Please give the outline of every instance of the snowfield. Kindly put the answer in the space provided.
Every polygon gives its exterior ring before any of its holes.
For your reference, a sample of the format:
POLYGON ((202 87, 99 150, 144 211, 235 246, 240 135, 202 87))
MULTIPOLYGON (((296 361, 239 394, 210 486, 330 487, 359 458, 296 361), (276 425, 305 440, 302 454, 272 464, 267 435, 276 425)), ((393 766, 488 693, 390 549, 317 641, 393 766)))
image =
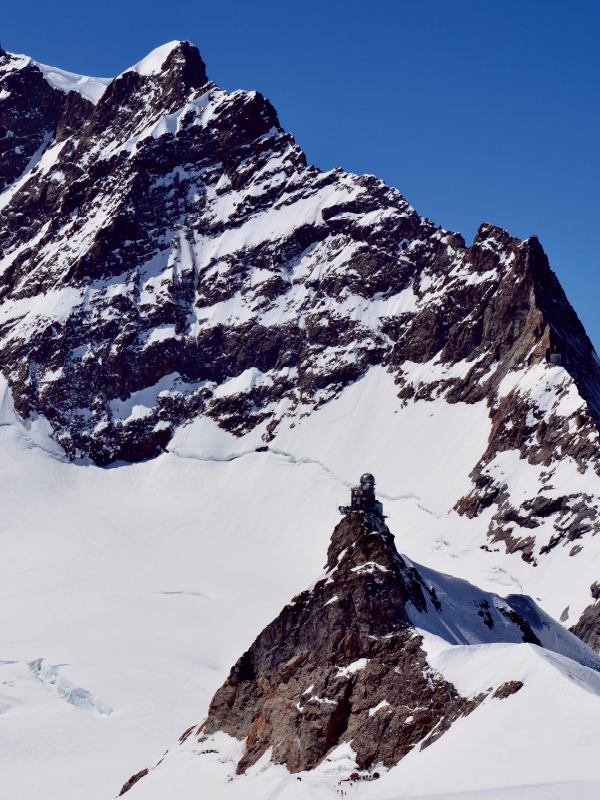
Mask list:
MULTIPOLYGON (((593 575, 597 556, 571 570, 572 559, 559 547, 537 568, 501 552, 483 552, 476 543, 482 520, 461 518, 450 508, 465 486, 473 454, 487 438, 487 417, 475 407, 421 402, 401 408, 388 375, 378 367, 325 406, 274 441, 273 452, 252 452, 261 442, 233 438, 202 420, 178 431, 170 452, 149 462, 108 467, 69 463, 46 436, 41 419, 27 428, 15 417, 7 389, 1 401, 0 469, 2 560, 0 564, 0 785, 11 800, 42 796, 48 800, 97 800, 115 797, 128 776, 157 763, 188 726, 202 722, 210 699, 238 657, 281 608, 321 571, 331 532, 339 517, 336 505, 347 500, 348 486, 366 468, 374 470, 399 550, 424 566, 464 579, 498 595, 529 593, 554 617, 580 589, 582 571, 593 575), (460 435, 470 417, 469 437, 460 435)), ((379 781, 352 788, 361 796, 378 799, 480 791, 485 798, 587 797, 600 787, 600 765, 596 756, 600 732, 600 676, 569 659, 527 644, 452 645, 424 633, 431 664, 468 696, 510 680, 523 680, 523 690, 503 700, 489 698, 424 752, 413 752, 379 781)), ((225 754, 233 741, 197 758, 191 749, 171 750, 164 763, 132 788, 130 798, 204 798, 333 797, 338 776, 348 774, 349 754, 342 754, 300 782, 278 766, 227 782, 232 766, 225 754)))
MULTIPOLYGON (((596 756, 600 731, 600 676, 593 671, 529 644, 501 644, 452 647, 428 634, 425 638, 431 664, 468 696, 509 680, 522 680, 524 689, 503 700, 489 696, 469 717, 460 719, 433 745, 422 752, 415 749, 395 767, 376 781, 340 784, 349 795, 372 800, 393 800, 397 798, 456 798, 562 800, 597 797, 600 786, 596 756)), ((201 744, 184 745, 166 756, 165 761, 129 791, 131 799, 158 800, 170 795, 186 800, 199 797, 231 800, 274 798, 333 798, 341 777, 345 779, 353 768, 351 748, 340 746, 314 772, 290 776, 284 768, 263 763, 249 770, 247 775, 235 777, 235 762, 240 754, 240 743, 224 734, 217 734, 201 744)))

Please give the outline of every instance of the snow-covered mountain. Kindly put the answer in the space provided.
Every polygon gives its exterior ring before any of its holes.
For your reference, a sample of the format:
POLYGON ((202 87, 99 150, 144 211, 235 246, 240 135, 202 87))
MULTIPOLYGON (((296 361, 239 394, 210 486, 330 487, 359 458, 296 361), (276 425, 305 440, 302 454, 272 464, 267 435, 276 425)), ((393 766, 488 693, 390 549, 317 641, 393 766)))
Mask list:
MULTIPOLYGON (((71 784, 57 782, 63 752, 80 764, 82 778, 72 792, 79 799, 91 769, 97 777, 89 798, 114 795, 132 770, 153 764, 185 727, 200 721, 232 664, 288 601, 312 579, 347 488, 367 468, 373 471, 401 551, 427 569, 465 579, 493 596, 531 595, 543 611, 598 649, 598 583, 600 364, 536 237, 521 241, 490 225, 482 225, 472 245, 417 214, 398 192, 375 178, 312 168, 266 98, 255 92, 224 92, 209 81, 199 51, 187 42, 171 42, 112 80, 74 75, 1 51, 0 58, 0 331, 3 542, 1 625, 6 649, 2 724, 12 743, 6 769, 14 797, 28 797, 50 783, 64 800, 71 784), (37 755, 37 776, 24 773, 31 752, 37 755), (83 749, 105 754, 88 762, 83 749), (47 730, 60 739, 49 751, 47 730)), ((541 696, 597 692, 585 668, 505 639, 447 648, 499 648, 513 666, 525 657, 541 696)), ((575 767, 576 755, 562 766, 531 760, 517 775, 528 783, 600 776, 575 767)), ((461 720, 421 757, 443 760, 461 720)), ((455 657, 426 656, 463 697, 473 693, 441 668, 455 657)), ((410 753, 388 776, 406 774, 420 761, 410 753)), ((508 666, 506 676, 483 687, 523 678, 508 666)), ((441 790, 415 778, 414 793, 441 790)), ((523 703, 526 688, 497 707, 523 703)), ((491 699, 464 722, 475 725, 491 699)), ((475 655, 483 682, 489 662, 475 655)), ((412 621, 425 638, 440 635, 412 621)))

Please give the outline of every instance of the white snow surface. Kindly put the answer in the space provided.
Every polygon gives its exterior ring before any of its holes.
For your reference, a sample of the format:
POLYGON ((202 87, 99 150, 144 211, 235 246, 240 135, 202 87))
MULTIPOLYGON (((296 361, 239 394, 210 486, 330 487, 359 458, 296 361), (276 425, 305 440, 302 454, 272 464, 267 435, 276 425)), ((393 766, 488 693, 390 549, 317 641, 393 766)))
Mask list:
MULTIPOLYGON (((436 609, 430 598, 426 596, 427 609, 421 612, 410 603, 407 610, 410 621, 418 628, 436 636, 451 644, 460 645, 509 642, 518 643, 522 641, 522 631, 507 617, 511 610, 516 611, 527 623, 544 648, 574 660, 580 664, 600 672, 600 656, 543 611, 531 598, 524 594, 510 595, 505 600, 495 594, 483 592, 471 583, 427 568, 412 561, 429 589, 433 588, 441 607, 436 609)), ((404 560, 411 564, 405 555, 404 560)))
POLYGON ((73 91, 78 93, 85 98, 96 104, 102 96, 107 86, 112 82, 113 78, 100 78, 80 75, 36 62, 32 62, 40 68, 46 79, 53 87, 57 88, 66 93, 73 91))
POLYGON ((133 71, 143 76, 150 76, 160 74, 162 66, 169 55, 181 42, 178 40, 173 40, 152 50, 148 55, 131 67, 123 72, 133 71))
MULTIPOLYGON (((535 528, 537 568, 498 547, 482 550, 493 507, 470 521, 452 508, 472 487, 470 474, 486 448, 491 427, 485 403, 400 402, 392 375, 377 366, 318 410, 283 399, 273 411, 281 422, 264 453, 265 423, 238 439, 204 416, 177 430, 167 453, 151 462, 107 468, 67 461, 45 418, 18 419, 5 380, 0 378, 0 598, 0 790, 13 800, 113 799, 128 776, 156 763, 187 727, 204 719, 211 696, 261 629, 320 572, 339 506, 362 471, 372 471, 399 549, 422 571, 451 612, 412 615, 425 636, 431 664, 469 696, 509 680, 524 680, 524 689, 504 700, 490 698, 422 753, 417 749, 379 781, 352 788, 352 792, 381 800, 400 797, 563 798, 600 796, 598 688, 596 674, 578 663, 587 654, 553 623, 563 611, 570 626, 591 600, 587 587, 599 577, 600 538, 585 533, 583 552, 571 554, 568 540, 543 556, 539 551, 554 533, 552 515, 535 528), (547 650, 505 639, 498 610, 505 595, 529 595, 542 610, 536 630, 547 650), (479 600, 486 591, 497 625, 474 634, 472 601, 479 600)), ((51 320, 62 321, 80 310, 111 314, 103 299, 140 291, 142 313, 147 313, 183 270, 193 268, 220 282, 229 256, 307 224, 322 225, 322 211, 354 201, 362 191, 353 176, 343 175, 306 197, 299 178, 274 206, 210 238, 178 232, 174 250, 166 241, 134 278, 125 275, 78 289, 68 287, 4 302, 0 319, 15 338, 25 339, 51 320)), ((305 325, 311 315, 333 310, 376 332, 382 318, 438 304, 444 291, 436 274, 423 275, 419 297, 412 288, 368 302, 346 291, 312 309, 313 282, 347 273, 353 247, 334 252, 327 240, 307 250, 280 275, 291 287, 277 304, 255 308, 262 286, 274 276, 268 269, 252 269, 234 298, 195 308, 188 335, 222 324, 305 325)), ((335 797, 334 782, 356 768, 351 744, 341 746, 301 782, 265 758, 245 776, 228 781, 243 744, 222 735, 213 742, 216 753, 201 753, 193 737, 134 787, 128 798, 191 797, 242 798, 335 797)), ((533 414, 546 421, 554 414, 570 424, 585 403, 563 367, 541 364, 509 373, 500 386, 500 398, 514 391, 530 398, 533 414)), ((134 153, 145 139, 178 132, 182 119, 191 112, 196 126, 206 127, 240 97, 214 89, 170 115, 141 117, 135 130, 98 143, 94 159, 134 153)), ((39 269, 52 268, 58 280, 85 252, 120 204, 109 188, 82 224, 69 216, 59 247, 54 239, 36 253, 39 269)), ((259 169, 247 193, 226 189, 226 179, 207 185, 206 206, 212 220, 228 222, 247 201, 285 178, 287 150, 259 169)), ((527 463, 516 450, 498 453, 483 471, 506 488, 514 505, 538 495, 543 467, 527 463)), ((145 417, 162 394, 197 391, 174 374, 110 406, 113 416, 125 422, 145 417)), ((599 477, 563 457, 544 486, 547 497, 584 493, 599 498, 599 477)), ((0 207, 6 207, 35 170, 52 181, 62 180, 57 163, 63 146, 46 140, 23 175, 1 194, 0 207)), ((98 101, 111 79, 91 78, 39 64, 50 85, 98 101)), ((473 363, 443 364, 436 358, 425 364, 403 364, 404 376, 414 383, 465 376, 473 363)), ((273 383, 277 376, 252 368, 212 388, 216 397, 234 397, 273 383)), ((131 68, 144 76, 157 75, 177 41, 158 48, 131 68)), ((321 353, 313 368, 356 359, 355 344, 321 353)), ((474 274, 458 263, 451 276, 457 283, 494 281, 496 273, 474 274)), ((41 242, 43 231, 0 257, 0 271, 8 269, 23 249, 41 242)), ((176 338, 175 328, 168 325, 154 327, 144 344, 176 338)), ((364 217, 360 224, 385 223, 400 211, 390 208, 364 217)), ((15 55, 5 69, 19 70, 36 61, 15 55)), ((49 384, 59 376, 50 369, 38 381, 49 384)), ((72 358, 96 358, 91 346, 72 358)))
POLYGON ((473 713, 456 721, 447 733, 422 752, 417 746, 396 767, 387 772, 380 767, 380 780, 350 784, 346 779, 356 767, 350 742, 335 749, 313 774, 290 775, 281 767, 263 763, 245 776, 235 776, 234 758, 239 757, 239 743, 221 733, 199 744, 193 735, 181 746, 174 747, 161 764, 131 790, 131 800, 159 800, 171 794, 181 800, 195 799, 198 785, 203 787, 203 797, 227 800, 262 800, 273 797, 294 800, 335 797, 340 784, 349 797, 361 797, 367 800, 395 800, 402 797, 476 800, 569 800, 573 798, 596 798, 600 785, 596 755, 600 726, 600 676, 596 672, 529 644, 498 644, 455 647, 423 632, 430 663, 468 697, 493 689, 508 681, 522 681, 523 689, 505 699, 497 699, 491 692, 473 713))
MULTIPOLYGON (((10 65, 11 70, 21 69, 31 64, 39 68, 50 85, 66 93, 74 91, 95 104, 99 101, 107 87, 115 78, 101 78, 82 75, 38 62, 25 55, 13 55, 13 60, 10 65)), ((175 40, 158 47, 137 63, 122 73, 133 71, 143 76, 151 76, 160 74, 162 65, 171 52, 179 45, 179 41, 175 40)))
MULTIPOLYGON (((265 422, 238 439, 204 416, 177 430, 166 454, 150 463, 102 468, 68 462, 43 416, 23 422, 16 416, 5 380, 0 380, 0 498, 2 502, 0 584, 0 783, 12 798, 112 798, 129 775, 155 763, 186 728, 204 717, 210 698, 236 659, 289 599, 318 576, 340 504, 347 502, 348 489, 366 469, 375 472, 378 492, 399 547, 435 588, 445 611, 411 612, 413 621, 431 637, 443 638, 447 658, 435 663, 442 672, 451 661, 467 672, 471 663, 484 688, 501 680, 492 667, 497 655, 509 680, 526 651, 531 676, 521 693, 502 701, 490 699, 423 753, 414 752, 376 784, 361 785, 359 792, 379 797, 476 790, 544 792, 549 779, 584 797, 586 789, 568 782, 600 779, 600 771, 581 770, 575 751, 586 754, 597 733, 591 716, 583 716, 579 732, 558 731, 563 688, 577 709, 581 692, 597 696, 579 664, 559 669, 561 654, 587 664, 589 652, 553 622, 565 611, 570 626, 590 601, 587 587, 598 578, 599 543, 587 533, 583 557, 561 545, 542 557, 539 551, 554 533, 552 516, 536 528, 536 569, 500 548, 481 550, 493 508, 472 520, 459 517, 452 508, 472 487, 470 473, 486 448, 491 425, 486 403, 400 402, 392 375, 376 367, 317 410, 283 400, 274 411, 281 422, 264 453, 265 422), (486 713, 491 737, 497 731, 514 772, 480 769, 495 777, 478 784, 448 742, 472 742, 477 763, 487 764, 476 724, 486 713), (539 639, 558 656, 516 642, 500 612, 505 595, 530 595, 542 611, 523 600, 539 639), (546 727, 566 751, 560 771, 554 763, 556 748, 531 750, 537 724, 546 727), (485 592, 495 626, 487 628, 473 608, 485 592), (520 708, 507 735, 503 709, 520 708), (537 687, 533 706, 522 705, 530 682, 537 687), (446 752, 451 754, 437 784, 431 776, 439 773, 446 752)), ((320 224, 323 209, 352 201, 360 190, 350 175, 308 196, 289 198, 212 238, 176 234, 177 248, 156 253, 140 272, 142 307, 150 308, 183 269, 209 270, 218 281, 229 255, 307 224, 320 224)), ((303 254, 284 276, 291 288, 279 304, 256 311, 255 298, 272 272, 253 269, 238 295, 195 310, 189 334, 221 324, 243 325, 252 318, 267 327, 293 321, 302 326, 311 313, 311 283, 347 270, 351 248, 332 256, 323 242, 303 254)), ((68 288, 4 303, 0 322, 17 321, 10 335, 23 338, 36 331, 42 319, 62 321, 79 308, 93 308, 100 298, 135 292, 135 282, 123 277, 78 290, 68 288)), ((220 755, 170 752, 165 764, 133 789, 130 796, 183 796, 199 779, 221 798, 230 758, 242 745, 223 740, 220 755)), ((498 392, 527 394, 539 419, 574 417, 584 402, 564 368, 542 364, 507 374, 498 392)), ((325 783, 353 768, 352 748, 344 746, 301 782, 264 762, 248 778, 227 784, 231 797, 304 796, 304 790, 331 792, 325 783)), ((419 299, 412 288, 369 302, 348 292, 324 304, 374 332, 383 318, 440 302, 438 277, 424 275, 419 299)), ((192 100, 175 114, 141 121, 135 133, 98 150, 99 159, 134 151, 144 139, 178 131, 181 119, 191 111, 198 126, 207 126, 234 97, 217 90, 192 100)), ((537 495, 543 467, 526 463, 515 450, 499 453, 483 472, 506 486, 513 504, 537 495)), ((161 395, 199 390, 174 374, 110 406, 113 417, 127 422, 147 416, 161 395)), ((53 243, 40 252, 40 261, 68 263, 79 258, 113 210, 109 196, 58 253, 53 243)), ((573 492, 600 495, 598 477, 564 457, 555 467, 547 497, 573 492)), ((94 79, 38 64, 50 84, 97 102, 111 79, 94 79)), ((252 368, 211 388, 216 398, 235 397, 272 384, 277 376, 252 368)), ((473 364, 444 365, 435 359, 425 364, 403 364, 403 375, 414 383, 465 376, 473 364)), ((59 181, 55 168, 63 145, 44 144, 22 177, 1 195, 4 207, 34 169, 59 181)), ((246 197, 219 182, 206 193, 213 220, 227 221, 246 197)), ((131 68, 144 76, 157 75, 178 41, 159 47, 131 68)), ((285 156, 274 158, 255 176, 251 195, 282 179, 285 156)), ((315 367, 356 358, 352 348, 325 351, 315 367)), ((143 345, 176 337, 174 326, 153 328, 143 345)), ((457 265, 455 280, 492 280, 493 274, 465 275, 457 265)), ((20 254, 18 247, 0 260, 2 272, 20 254)), ((23 69, 32 60, 16 56, 9 69, 23 69)), ((50 370, 38 380, 49 384, 59 376, 50 370)), ((91 348, 72 358, 95 358, 91 348)), ((401 213, 387 208, 380 219, 401 213)))
MULTIPOLYGON (((30 425, 17 419, 5 381, 0 396, 0 494, 2 505, 0 580, 0 783, 10 800, 114 798, 129 776, 169 756, 131 790, 130 798, 196 797, 199 784, 206 798, 334 797, 336 782, 353 770, 351 750, 331 754, 315 773, 297 778, 264 760, 250 775, 228 781, 243 744, 223 736, 214 746, 190 738, 184 747, 172 747, 186 728, 203 720, 212 695, 261 629, 320 572, 340 503, 347 502, 348 487, 367 468, 375 473, 397 547, 419 566, 444 603, 458 595, 452 584, 461 578, 495 595, 528 594, 554 619, 568 603, 584 605, 581 590, 596 574, 598 548, 592 538, 587 561, 579 563, 560 547, 534 568, 514 556, 480 550, 481 532, 488 520, 460 518, 451 507, 468 485, 468 473, 487 438, 489 422, 484 409, 439 401, 400 405, 390 375, 378 367, 310 416, 293 418, 264 452, 253 452, 263 444, 259 433, 236 439, 203 418, 177 431, 170 452, 146 463, 101 468, 68 462, 43 430, 44 419, 30 425), (50 681, 58 674, 66 686, 78 689, 93 713, 67 701, 50 681), (45 666, 46 682, 27 665, 45 666)), ((423 752, 415 750, 380 780, 351 789, 378 799, 478 791, 481 797, 567 797, 600 787, 600 765, 594 756, 600 731, 600 700, 596 673, 568 658, 522 643, 468 638, 461 620, 470 601, 468 590, 453 611, 451 631, 434 629, 414 616, 425 636, 431 664, 469 696, 508 680, 523 680, 524 689, 504 700, 490 698, 423 752)), ((124 417, 153 399, 141 395, 119 409, 124 417)), ((175 379, 157 385, 151 394, 177 389, 175 379)), ((530 467, 517 460, 511 468, 517 476, 530 467)), ((590 479, 574 471, 573 481, 590 479)))
MULTIPOLYGON (((274 452, 284 454, 298 461, 313 461, 325 465, 347 486, 354 485, 367 463, 376 475, 378 494, 386 501, 412 498, 425 505, 430 512, 445 516, 458 498, 470 490, 469 472, 487 446, 490 424, 486 404, 411 403, 402 409, 392 376, 382 368, 374 367, 362 378, 344 390, 339 398, 331 401, 312 414, 302 417, 303 409, 293 417, 284 419, 270 448, 274 452)), ((229 459, 253 450, 265 443, 261 439, 263 429, 259 426, 246 436, 239 438, 229 434, 207 417, 199 417, 189 425, 179 429, 168 448, 180 456, 229 459)), ((234 380, 237 393, 264 377, 257 370, 249 370, 234 380)), ((341 503, 345 498, 345 491, 338 494, 341 503)), ((227 382, 218 390, 225 393, 227 382)))
POLYGON ((10 54, 8 62, 4 67, 0 69, 0 73, 11 73, 31 65, 39 68, 50 85, 66 93, 73 91, 78 93, 95 104, 99 101, 107 86, 112 82, 113 78, 101 78, 82 75, 40 63, 29 57, 21 54, 10 54))

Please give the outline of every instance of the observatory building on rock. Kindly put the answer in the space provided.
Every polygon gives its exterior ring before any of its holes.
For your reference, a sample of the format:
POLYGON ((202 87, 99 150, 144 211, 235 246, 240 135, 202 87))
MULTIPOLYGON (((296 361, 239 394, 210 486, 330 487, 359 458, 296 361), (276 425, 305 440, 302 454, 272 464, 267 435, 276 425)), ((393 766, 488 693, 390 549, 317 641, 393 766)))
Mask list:
POLYGON ((375 493, 375 477, 370 473, 364 473, 360 479, 360 485, 351 489, 351 504, 348 506, 339 506, 339 512, 345 515, 354 512, 362 513, 367 512, 375 513, 382 518, 384 518, 382 502, 377 501, 375 493))

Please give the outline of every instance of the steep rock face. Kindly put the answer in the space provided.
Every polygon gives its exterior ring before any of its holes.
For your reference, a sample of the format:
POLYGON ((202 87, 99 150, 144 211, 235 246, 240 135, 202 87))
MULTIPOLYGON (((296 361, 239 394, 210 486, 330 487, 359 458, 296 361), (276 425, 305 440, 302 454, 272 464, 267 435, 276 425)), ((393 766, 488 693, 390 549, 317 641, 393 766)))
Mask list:
POLYGON ((409 622, 405 608, 407 601, 425 609, 424 588, 417 573, 409 569, 396 553, 390 533, 375 517, 365 521, 356 513, 337 525, 328 553, 327 576, 297 598, 259 636, 249 651, 243 655, 211 703, 208 719, 200 729, 203 737, 221 731, 246 741, 246 749, 237 767, 241 774, 272 747, 272 759, 295 772, 314 768, 335 746, 350 740, 362 770, 380 762, 389 768, 436 729, 436 738, 460 715, 471 708, 456 690, 428 667, 419 636, 409 622))
POLYGON ((66 100, 64 93, 50 85, 39 68, 26 57, 12 55, 0 49, 0 191, 2 191, 22 174, 36 153, 53 138, 60 117, 63 111, 66 100))
POLYGON ((374 177, 311 168, 291 135, 282 130, 273 106, 257 92, 225 92, 209 82, 199 52, 187 42, 176 42, 159 49, 93 95, 62 91, 48 81, 48 70, 23 57, 0 53, 2 143, 5 189, 0 196, 0 366, 11 387, 17 412, 25 420, 45 417, 68 456, 106 464, 117 459, 138 460, 163 452, 177 427, 203 414, 237 437, 259 427, 265 448, 277 439, 279 428, 320 407, 376 364, 390 370, 398 384, 399 403, 486 401, 492 422, 489 445, 471 472, 473 489, 455 503, 458 513, 472 520, 486 514, 487 548, 519 553, 533 566, 560 544, 576 556, 582 539, 600 528, 598 421, 600 417, 600 365, 535 236, 523 242, 490 225, 482 225, 470 248, 458 234, 442 230, 416 213, 399 193, 374 177), (525 494, 504 478, 506 459, 515 456, 533 467, 525 494), (577 481, 555 480, 556 470, 567 463, 583 477, 577 481))
POLYGON ((569 629, 570 631, 587 644, 592 649, 597 652, 600 652, 600 586, 595 581, 590 588, 591 594, 595 602, 586 607, 577 623, 569 629))

